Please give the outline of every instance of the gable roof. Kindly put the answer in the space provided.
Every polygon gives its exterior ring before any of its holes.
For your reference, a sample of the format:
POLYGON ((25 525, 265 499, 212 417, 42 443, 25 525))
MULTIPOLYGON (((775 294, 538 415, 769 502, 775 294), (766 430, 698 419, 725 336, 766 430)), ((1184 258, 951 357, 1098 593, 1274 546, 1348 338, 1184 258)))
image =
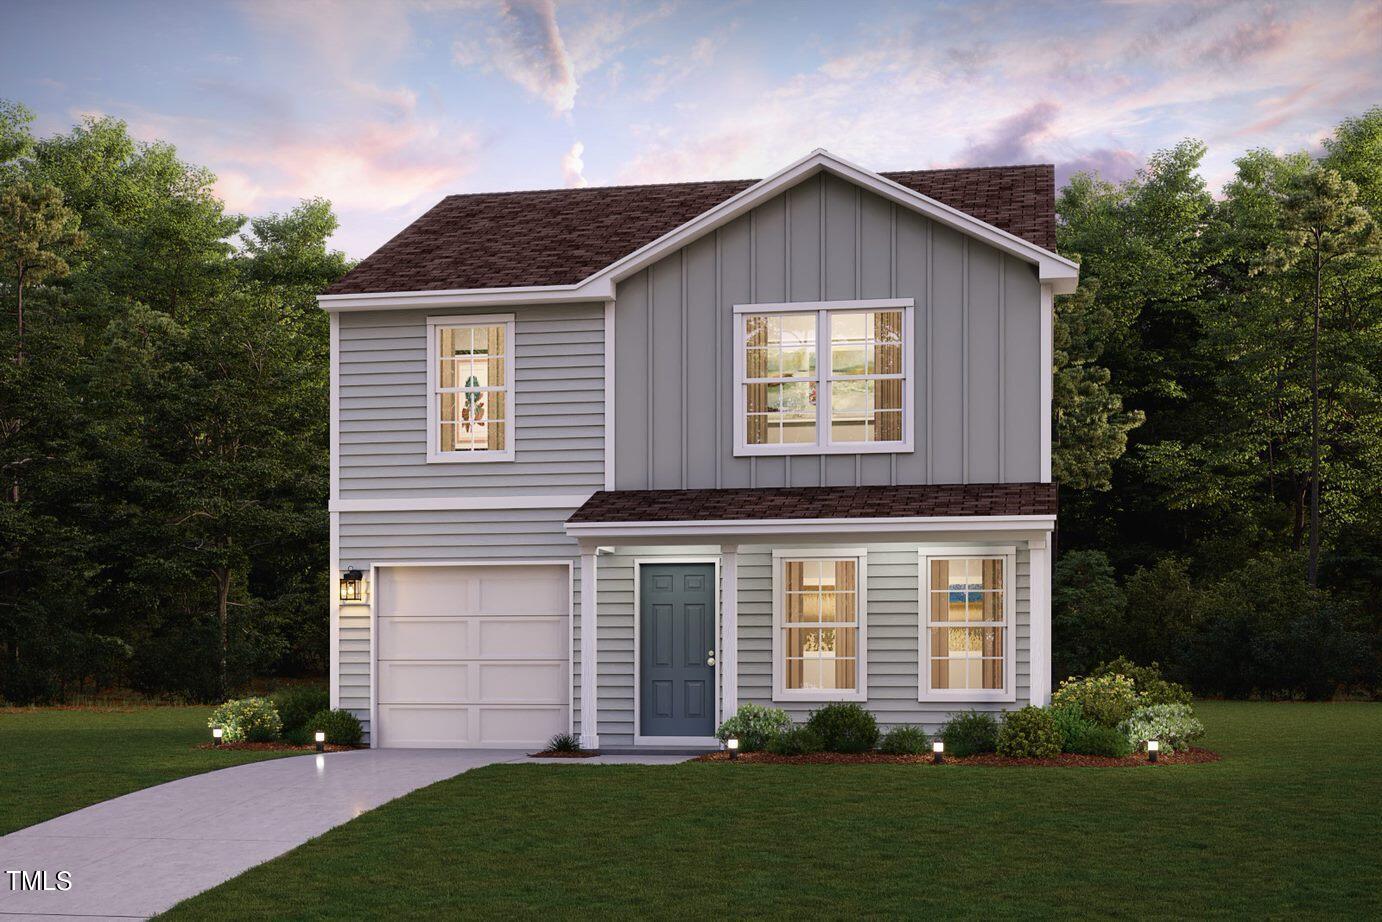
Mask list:
MULTIPOLYGON (((575 285, 760 183, 759 179, 720 181, 459 195, 448 196, 326 290, 327 295, 575 285)), ((877 175, 1050 252, 1055 248, 1054 171, 1050 164, 881 173, 877 175)))
POLYGON ((685 522, 774 521, 840 519, 875 519, 989 516, 1055 516, 1057 511, 1057 486, 1053 483, 949 484, 839 487, 695 489, 687 490, 622 490, 597 492, 567 519, 568 526, 685 522))

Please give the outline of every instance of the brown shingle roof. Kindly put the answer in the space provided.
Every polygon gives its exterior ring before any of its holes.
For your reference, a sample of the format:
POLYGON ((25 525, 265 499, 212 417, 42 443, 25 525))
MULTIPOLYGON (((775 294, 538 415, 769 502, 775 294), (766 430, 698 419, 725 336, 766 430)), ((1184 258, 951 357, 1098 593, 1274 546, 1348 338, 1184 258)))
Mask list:
MULTIPOLYGON (((327 289, 328 294, 437 290, 575 284, 756 183, 755 179, 459 195, 448 196, 327 289)), ((1054 170, 1050 164, 894 172, 881 175, 1045 248, 1055 249, 1054 170)))
POLYGON ((960 484, 883 486, 666 490, 625 490, 597 492, 568 518, 568 523, 630 523, 675 521, 732 521, 774 519, 876 518, 974 516, 1056 515, 1057 487, 1049 483, 1014 483, 1006 484, 960 484))

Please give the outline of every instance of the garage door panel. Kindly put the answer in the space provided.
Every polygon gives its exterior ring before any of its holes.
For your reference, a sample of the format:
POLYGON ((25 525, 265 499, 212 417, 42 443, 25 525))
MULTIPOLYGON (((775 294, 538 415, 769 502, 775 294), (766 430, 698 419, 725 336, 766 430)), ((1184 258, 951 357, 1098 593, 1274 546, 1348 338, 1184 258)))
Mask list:
POLYGON ((435 657, 438 651, 447 651, 447 655, 459 658, 469 658, 471 654, 471 636, 475 625, 467 618, 428 618, 423 620, 388 616, 378 618, 380 659, 426 659, 435 657))
POLYGON ((482 707, 477 709, 477 739, 479 745, 500 747, 542 745, 554 735, 566 731, 568 724, 565 707, 525 708, 504 708, 482 707))
POLYGON ((380 704, 462 704, 470 699, 471 663, 460 663, 380 662, 380 704))
POLYGON ((476 655, 482 658, 532 659, 567 658, 569 623, 566 618, 549 617, 535 618, 517 618, 489 617, 475 620, 474 624, 478 639, 476 655))
POLYGON ((479 677, 478 700, 487 703, 528 703, 561 704, 565 699, 567 670, 563 664, 549 663, 537 664, 490 663, 478 665, 479 677))
POLYGON ((468 708, 433 708, 380 705, 379 712, 380 745, 386 747, 432 747, 443 748, 475 745, 471 733, 472 716, 468 708))
POLYGON ((378 743, 385 747, 535 747, 569 727, 570 663, 569 571, 565 566, 500 566, 390 567, 380 568, 377 602, 378 743))

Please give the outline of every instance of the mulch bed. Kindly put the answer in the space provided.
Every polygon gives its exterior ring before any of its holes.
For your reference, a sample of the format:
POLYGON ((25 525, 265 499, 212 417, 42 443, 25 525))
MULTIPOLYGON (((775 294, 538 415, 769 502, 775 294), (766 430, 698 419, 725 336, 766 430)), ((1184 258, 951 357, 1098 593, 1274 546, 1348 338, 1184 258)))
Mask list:
MULTIPOLYGON (((1185 752, 1161 752, 1157 763, 1149 763, 1144 753, 1121 758, 1064 753, 1052 758, 1010 758, 991 753, 961 758, 946 757, 942 767, 949 765, 1074 767, 1121 767, 1195 764, 1220 761, 1221 755, 1210 750, 1193 747, 1185 752)), ((796 756, 781 756, 766 752, 740 753, 737 762, 765 764, 904 764, 933 765, 930 754, 911 755, 893 755, 876 752, 858 754, 820 753, 796 756)), ((720 751, 698 756, 696 762, 730 762, 728 751, 720 751)))
MULTIPOLYGON (((266 751, 284 751, 315 752, 315 744, 297 745, 284 742, 225 742, 218 746, 213 743, 206 742, 197 744, 196 748, 203 749, 266 751)), ((342 745, 329 743, 324 745, 324 752, 340 752, 368 748, 363 745, 342 745)))
POLYGON ((529 753, 529 758, 570 758, 574 759, 595 757, 601 754, 597 751, 581 750, 574 751, 546 751, 529 753))

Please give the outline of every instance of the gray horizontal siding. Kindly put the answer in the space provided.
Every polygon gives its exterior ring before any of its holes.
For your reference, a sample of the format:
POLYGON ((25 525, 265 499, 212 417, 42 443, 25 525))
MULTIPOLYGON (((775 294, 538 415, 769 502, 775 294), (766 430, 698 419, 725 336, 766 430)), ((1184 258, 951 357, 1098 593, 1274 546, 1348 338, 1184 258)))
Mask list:
POLYGON ((526 306, 516 310, 513 370, 515 461, 487 463, 427 463, 426 322, 429 314, 451 316, 503 313, 494 309, 342 313, 340 323, 340 495, 342 499, 445 497, 520 493, 526 490, 585 493, 602 487, 604 480, 604 337, 602 304, 526 306))
MULTIPOLYGON (((1028 551, 1020 546, 1016 561, 1015 607, 1017 703, 932 704, 918 702, 919 576, 918 543, 867 544, 867 700, 864 704, 885 728, 905 723, 923 725, 932 731, 957 710, 977 709, 995 712, 1027 704, 1030 696, 1030 578, 1028 551)), ((618 547, 615 553, 598 557, 599 607, 599 732, 602 746, 631 746, 634 739, 634 627, 635 609, 634 559, 663 556, 718 556, 718 547, 618 547)), ((772 546, 743 546, 739 552, 738 700, 784 708, 799 722, 820 704, 772 701, 772 546)))
POLYGON ((1040 295, 1033 267, 837 178, 820 173, 618 284, 616 314, 616 485, 622 489, 1036 481, 1040 475, 1040 295), (746 458, 734 457, 734 304, 889 297, 914 299, 915 450, 908 453, 746 458))
MULTIPOLYGON (((564 534, 563 523, 570 510, 537 509, 533 510, 365 512, 340 512, 338 566, 367 568, 382 562, 457 561, 496 560, 572 563, 574 597, 571 615, 574 636, 572 706, 579 732, 580 689, 579 622, 580 575, 577 543, 564 534)), ((353 712, 369 731, 370 709, 369 692, 372 649, 368 609, 347 606, 340 609, 340 706, 353 712)))

